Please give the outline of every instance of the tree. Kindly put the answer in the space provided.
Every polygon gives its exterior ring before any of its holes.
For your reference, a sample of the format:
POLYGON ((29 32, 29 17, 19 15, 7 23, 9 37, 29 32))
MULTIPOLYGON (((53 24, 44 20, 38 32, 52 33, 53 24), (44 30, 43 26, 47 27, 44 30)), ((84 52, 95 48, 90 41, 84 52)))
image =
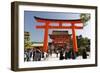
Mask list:
POLYGON ((29 32, 24 32, 24 48, 27 49, 31 48, 32 47, 32 43, 30 39, 30 35, 29 32))
POLYGON ((91 17, 90 18, 90 14, 86 13, 81 13, 80 15, 80 19, 81 19, 84 25, 85 26, 86 26, 88 21, 89 21, 91 17))
POLYGON ((33 42, 29 41, 24 40, 24 48, 27 49, 32 47, 32 43, 33 42))
POLYGON ((79 36, 77 36, 77 39, 78 49, 79 51, 78 52, 81 56, 82 49, 87 49, 85 50, 89 52, 90 50, 90 39, 86 37, 82 37, 81 35, 79 36))
POLYGON ((87 45, 89 45, 88 39, 89 40, 86 36, 85 38, 82 37, 76 40, 79 40, 77 41, 78 45, 78 47, 87 47, 87 45))

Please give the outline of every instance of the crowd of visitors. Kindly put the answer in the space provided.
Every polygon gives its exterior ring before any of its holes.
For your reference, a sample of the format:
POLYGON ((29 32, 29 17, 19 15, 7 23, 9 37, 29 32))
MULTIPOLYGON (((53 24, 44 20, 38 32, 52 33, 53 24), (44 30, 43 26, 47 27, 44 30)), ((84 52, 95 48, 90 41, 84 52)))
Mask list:
MULTIPOLYGON (((31 61, 36 61, 47 60, 47 59, 50 55, 51 57, 53 53, 54 54, 56 55, 56 58, 60 59, 58 60, 62 60, 66 59, 64 60, 71 59, 76 59, 77 58, 77 54, 71 49, 65 49, 61 47, 60 48, 52 50, 50 50, 50 49, 46 52, 41 51, 39 48, 27 49, 24 50, 24 61, 28 61, 26 62, 31 61)), ((85 49, 82 50, 82 55, 81 55, 83 59, 87 59, 87 53, 85 49)))
POLYGON ((42 59, 46 60, 48 54, 46 52, 42 52, 39 48, 34 48, 32 49, 26 49, 24 53, 24 61, 41 61, 42 59))

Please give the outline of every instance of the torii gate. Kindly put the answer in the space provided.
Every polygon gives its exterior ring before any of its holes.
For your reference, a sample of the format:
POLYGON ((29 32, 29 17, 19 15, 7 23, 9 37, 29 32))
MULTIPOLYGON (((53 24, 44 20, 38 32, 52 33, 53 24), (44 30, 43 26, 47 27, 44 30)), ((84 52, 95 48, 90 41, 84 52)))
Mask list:
POLYGON ((77 41, 76 36, 75 29, 82 29, 83 27, 83 24, 81 24, 82 26, 75 26, 75 24, 77 24, 78 22, 78 24, 82 23, 81 19, 73 20, 65 20, 51 19, 47 19, 38 17, 34 17, 37 22, 40 22, 45 24, 41 26, 36 26, 37 29, 44 29, 45 30, 44 35, 44 41, 43 48, 46 53, 48 49, 48 30, 51 29, 72 29, 72 34, 73 44, 73 48, 74 52, 78 52, 77 41), (58 26, 54 26, 48 25, 51 23, 57 23, 60 25, 58 26), (65 26, 61 25, 64 23, 68 23, 72 25, 70 26, 65 26))

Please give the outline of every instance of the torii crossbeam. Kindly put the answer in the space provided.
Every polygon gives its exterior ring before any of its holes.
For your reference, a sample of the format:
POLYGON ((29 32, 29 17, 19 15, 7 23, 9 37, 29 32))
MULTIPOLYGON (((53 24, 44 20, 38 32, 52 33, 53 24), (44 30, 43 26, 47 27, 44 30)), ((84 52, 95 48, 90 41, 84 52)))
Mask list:
POLYGON ((73 48, 74 52, 78 52, 77 41, 76 36, 75 29, 82 29, 83 27, 83 25, 81 19, 73 20, 64 20, 60 19, 62 20, 54 19, 47 19, 38 17, 34 17, 37 22, 40 22, 45 24, 41 26, 36 26, 37 29, 44 29, 45 30, 44 35, 44 43, 43 48, 46 53, 48 49, 48 30, 51 29, 72 29, 72 34, 73 44, 73 48), (54 26, 48 25, 51 23, 56 23, 60 24, 58 26, 54 26), (80 22, 82 26, 77 26, 74 24, 80 24, 80 22), (66 26, 61 25, 64 23, 66 23, 66 26), (71 26, 67 26, 67 24, 71 24, 71 26))

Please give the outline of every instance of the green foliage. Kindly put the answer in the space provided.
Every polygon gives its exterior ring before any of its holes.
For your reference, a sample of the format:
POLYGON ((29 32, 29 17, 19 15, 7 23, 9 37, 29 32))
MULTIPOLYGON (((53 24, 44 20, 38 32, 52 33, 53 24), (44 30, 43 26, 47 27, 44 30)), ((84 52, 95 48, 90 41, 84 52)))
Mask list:
POLYGON ((86 37, 82 37, 81 35, 81 38, 79 38, 77 37, 78 50, 79 55, 81 55, 82 49, 86 49, 88 51, 90 51, 90 39, 86 37), (87 47, 88 47, 89 48, 87 48, 87 47))
POLYGON ((24 48, 27 49, 28 49, 32 47, 32 43, 30 39, 30 36, 25 36, 24 41, 24 48))
POLYGON ((32 42, 28 41, 25 41, 24 39, 24 48, 27 49, 32 47, 32 42))
POLYGON ((88 14, 82 13, 81 15, 80 13, 80 18, 82 21, 84 25, 85 26, 86 26, 88 21, 89 21, 91 17, 90 18, 90 14, 88 14))
POLYGON ((87 41, 89 40, 86 36, 85 38, 81 37, 83 38, 78 39, 78 47, 86 47, 87 46, 89 42, 87 41))

